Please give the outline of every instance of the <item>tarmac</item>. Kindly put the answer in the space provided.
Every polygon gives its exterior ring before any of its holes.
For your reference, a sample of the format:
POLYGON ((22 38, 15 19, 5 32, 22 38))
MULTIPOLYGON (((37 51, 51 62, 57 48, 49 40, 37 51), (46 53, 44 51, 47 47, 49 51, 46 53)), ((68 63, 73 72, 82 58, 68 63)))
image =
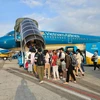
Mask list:
POLYGON ((100 100, 100 70, 96 69, 94 72, 93 67, 87 66, 85 66, 85 76, 77 77, 77 83, 69 82, 69 84, 67 85, 63 84, 64 81, 63 80, 59 80, 55 81, 51 79, 44 79, 44 83, 40 85, 38 79, 33 76, 33 74, 29 73, 25 70, 23 68, 19 68, 19 65, 17 64, 17 60, 8 61, 8 60, 4 62, 5 61, 0 60, 0 100, 57 100, 55 99, 60 100, 100 100))

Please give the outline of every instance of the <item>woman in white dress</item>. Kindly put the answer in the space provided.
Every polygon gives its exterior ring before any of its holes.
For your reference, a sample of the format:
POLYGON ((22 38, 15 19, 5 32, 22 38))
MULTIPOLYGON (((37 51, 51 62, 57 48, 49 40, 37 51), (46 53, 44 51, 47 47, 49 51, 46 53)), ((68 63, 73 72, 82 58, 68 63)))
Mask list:
POLYGON ((78 71, 79 69, 82 75, 83 77, 84 75, 84 73, 81 68, 82 58, 81 53, 80 55, 80 51, 81 50, 77 49, 77 53, 76 57, 78 65, 77 64, 76 71, 76 76, 78 76, 78 71))

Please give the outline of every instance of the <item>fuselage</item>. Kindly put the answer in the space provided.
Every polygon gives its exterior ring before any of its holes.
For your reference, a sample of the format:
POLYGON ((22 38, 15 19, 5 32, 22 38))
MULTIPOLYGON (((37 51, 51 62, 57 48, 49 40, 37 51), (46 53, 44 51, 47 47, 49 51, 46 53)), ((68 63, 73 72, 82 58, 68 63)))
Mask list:
POLYGON ((87 43, 100 42, 100 36, 96 36, 86 35, 76 34, 68 33, 56 32, 42 31, 41 32, 43 37, 47 45, 48 44, 74 44, 83 43, 87 43))
MULTIPOLYGON (((81 44, 89 43, 100 42, 100 36, 93 36, 89 35, 75 34, 69 33, 57 32, 43 31, 40 32, 42 36, 44 39, 46 45, 56 45, 54 44, 59 45, 74 44, 79 44, 83 43, 81 44)), ((11 48, 15 48, 19 47, 19 43, 21 43, 17 41, 16 43, 16 39, 14 33, 16 32, 12 31, 8 33, 4 36, 2 37, 0 37, 0 48, 11 49, 11 48)), ((20 35, 16 36, 17 38, 18 39, 20 40, 20 35)))

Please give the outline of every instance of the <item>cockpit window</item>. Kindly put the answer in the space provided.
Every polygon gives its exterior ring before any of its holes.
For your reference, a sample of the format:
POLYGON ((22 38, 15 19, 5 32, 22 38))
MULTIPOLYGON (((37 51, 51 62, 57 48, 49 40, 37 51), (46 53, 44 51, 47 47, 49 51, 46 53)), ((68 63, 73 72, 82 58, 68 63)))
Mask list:
POLYGON ((8 36, 13 36, 10 34, 8 34, 8 36))
POLYGON ((14 34, 8 33, 7 36, 14 36, 14 34))
POLYGON ((15 32, 13 31, 9 32, 4 36, 14 36, 15 32))

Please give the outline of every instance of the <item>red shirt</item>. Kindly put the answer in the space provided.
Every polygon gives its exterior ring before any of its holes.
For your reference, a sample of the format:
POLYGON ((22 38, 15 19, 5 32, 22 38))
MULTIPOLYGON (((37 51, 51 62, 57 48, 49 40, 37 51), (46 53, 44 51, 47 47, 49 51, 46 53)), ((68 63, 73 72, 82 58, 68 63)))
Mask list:
POLYGON ((52 66, 58 65, 56 64, 58 57, 57 55, 53 55, 52 58, 52 66))

